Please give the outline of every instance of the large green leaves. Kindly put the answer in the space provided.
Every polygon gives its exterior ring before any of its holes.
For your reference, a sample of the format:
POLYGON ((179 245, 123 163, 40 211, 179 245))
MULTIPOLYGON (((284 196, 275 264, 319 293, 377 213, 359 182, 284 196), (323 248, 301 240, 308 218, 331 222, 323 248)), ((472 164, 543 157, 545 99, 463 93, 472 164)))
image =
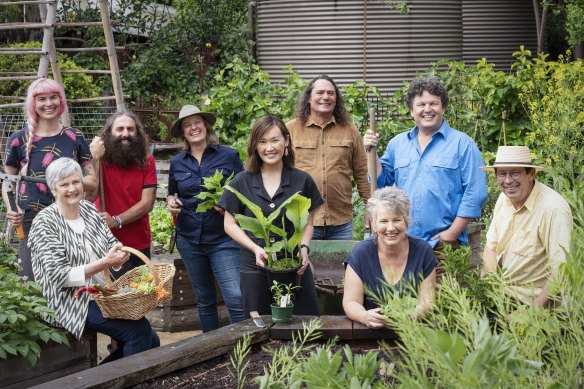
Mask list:
POLYGON ((255 218, 239 214, 234 215, 242 229, 250 232, 258 238, 265 240, 266 244, 265 251, 278 253, 284 246, 288 252, 293 253, 300 243, 303 231, 306 226, 308 219, 308 211, 311 204, 311 200, 297 192, 286 200, 267 217, 263 213, 261 208, 228 184, 225 188, 236 195, 239 200, 254 214, 255 218), (288 240, 286 231, 282 228, 278 227, 273 224, 276 219, 281 213, 283 209, 286 209, 285 215, 287 219, 291 221, 294 227, 294 233, 288 240), (270 245, 270 232, 282 238, 282 240, 270 245))

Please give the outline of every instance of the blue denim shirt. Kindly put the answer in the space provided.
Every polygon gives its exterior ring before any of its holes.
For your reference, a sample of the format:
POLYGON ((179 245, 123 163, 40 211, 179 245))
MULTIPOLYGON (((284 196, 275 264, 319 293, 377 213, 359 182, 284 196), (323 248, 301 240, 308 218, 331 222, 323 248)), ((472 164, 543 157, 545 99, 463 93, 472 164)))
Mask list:
MULTIPOLYGON (((449 228, 457 216, 468 218, 480 218, 482 208, 487 198, 486 173, 478 168, 484 165, 481 154, 473 140, 465 134, 449 127, 445 119, 438 130, 434 135, 422 154, 417 138, 418 127, 398 135, 389 142, 385 153, 381 159, 382 172, 377 181, 378 189, 395 183, 397 187, 405 191, 411 202, 411 223, 407 234, 426 240, 433 248, 439 240, 430 240, 434 235, 449 228)), ((465 245, 469 243, 466 229, 459 237, 459 242, 465 245)))
POLYGON ((195 159, 189 150, 183 151, 172 158, 170 162, 168 191, 169 195, 178 194, 183 206, 177 217, 176 230, 178 235, 193 244, 215 244, 227 241, 231 239, 224 231, 224 217, 213 209, 206 212, 196 212, 197 205, 203 201, 194 197, 206 189, 202 186, 204 177, 214 176, 216 170, 222 170, 224 181, 233 171, 234 175, 243 170, 242 163, 236 150, 220 145, 211 145, 206 148, 201 159, 201 164, 195 159))

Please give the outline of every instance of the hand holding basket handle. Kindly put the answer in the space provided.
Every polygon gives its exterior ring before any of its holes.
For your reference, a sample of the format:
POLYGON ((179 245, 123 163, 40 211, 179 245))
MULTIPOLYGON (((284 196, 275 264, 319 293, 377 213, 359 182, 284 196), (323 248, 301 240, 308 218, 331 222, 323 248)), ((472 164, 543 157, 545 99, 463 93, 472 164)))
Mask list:
MULTIPOLYGON (((163 298, 158 298, 161 294, 154 292, 146 295, 136 291, 108 296, 93 296, 101 310, 104 317, 117 319, 136 320, 141 319, 150 310, 172 298, 173 279, 175 272, 175 268, 173 264, 167 263, 158 263, 154 264, 141 252, 131 247, 121 246, 118 251, 124 252, 124 255, 133 254, 142 260, 148 267, 154 278, 154 282, 157 288, 164 288, 165 292, 163 298)), ((132 280, 138 276, 138 268, 134 268, 120 277, 112 283, 109 273, 109 269, 105 269, 104 273, 108 282, 107 288, 118 290, 129 285, 132 280)))
MULTIPOLYGON (((107 267, 117 268, 121 266, 130 258, 130 254, 129 250, 123 250, 128 248, 124 247, 121 243, 117 243, 109 250, 105 257, 106 260, 109 266, 107 267)), ((129 248, 133 251, 134 249, 129 248)))

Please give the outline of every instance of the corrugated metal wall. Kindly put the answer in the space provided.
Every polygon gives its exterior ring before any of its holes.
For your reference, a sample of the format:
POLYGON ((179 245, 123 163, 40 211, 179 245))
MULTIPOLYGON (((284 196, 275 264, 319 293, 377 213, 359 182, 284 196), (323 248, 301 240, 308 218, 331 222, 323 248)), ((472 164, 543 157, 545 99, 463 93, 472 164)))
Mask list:
POLYGON ((466 63, 473 64, 480 58, 484 58, 496 64, 496 68, 500 70, 508 70, 514 61, 513 52, 518 50, 521 43, 535 54, 537 50, 537 41, 536 30, 532 0, 475 0, 473 1, 463 1, 462 13, 463 23, 463 58, 466 63))
POLYGON ((406 80, 413 78, 417 71, 427 69, 430 63, 440 58, 462 59, 462 29, 460 0, 435 1, 415 0, 411 2, 411 14, 403 15, 382 5, 378 0, 368 0, 366 8, 364 0, 315 1, 261 0, 257 2, 257 45, 258 61, 263 70, 269 73, 273 81, 280 82, 286 74, 281 70, 291 64, 305 79, 324 73, 328 74, 341 85, 353 83, 356 79, 363 79, 385 91, 395 90, 406 80))
POLYGON ((360 78, 386 92, 391 92, 400 87, 403 81, 412 79, 416 72, 428 69, 431 62, 444 58, 461 59, 472 62, 488 53, 489 60, 497 61, 501 58, 506 67, 510 62, 510 53, 529 38, 535 39, 535 31, 530 38, 529 19, 533 14, 523 17, 521 24, 510 16, 520 14, 519 10, 529 11, 529 0, 511 1, 480 1, 444 0, 440 1, 410 0, 410 15, 403 15, 385 6, 378 0, 314 0, 310 1, 292 0, 257 0, 257 47, 258 61, 262 69, 270 74, 272 81, 281 82, 286 74, 282 69, 291 64, 303 77, 308 79, 323 73, 329 74, 341 85, 349 84, 360 78), (494 34, 492 30, 498 28, 503 32, 494 34), (470 19, 465 24, 465 17, 470 19))

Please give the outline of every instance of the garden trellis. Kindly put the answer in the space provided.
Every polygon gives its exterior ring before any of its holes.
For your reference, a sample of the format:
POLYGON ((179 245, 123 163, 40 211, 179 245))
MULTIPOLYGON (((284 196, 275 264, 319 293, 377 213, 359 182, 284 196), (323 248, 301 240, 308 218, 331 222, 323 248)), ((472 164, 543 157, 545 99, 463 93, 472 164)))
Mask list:
MULTIPOLYGON (((12 72, 8 74, 0 74, 0 81, 27 80, 32 80, 48 76, 48 66, 50 62, 53 79, 63 85, 61 73, 111 74, 114 96, 106 96, 87 99, 71 100, 71 102, 79 102, 115 100, 118 109, 124 108, 124 97, 122 91, 121 81, 117 58, 116 49, 123 49, 123 47, 116 47, 114 41, 107 0, 98 0, 101 18, 100 22, 81 22, 69 23, 56 21, 57 6, 58 0, 31 0, 29 1, 0 2, 0 6, 12 6, 38 4, 42 21, 41 23, 24 22, 20 23, 0 23, 0 30, 21 29, 43 29, 43 39, 41 48, 0 48, 0 55, 22 55, 31 54, 40 55, 39 67, 36 75, 32 72, 12 72), (66 27, 85 27, 99 25, 103 26, 106 47, 98 47, 63 49, 56 49, 53 32, 55 26, 66 27), (60 70, 57 58, 57 51, 107 51, 110 70, 60 70)), ((22 103, 0 105, 0 108, 22 107, 22 103)), ((18 99, 20 97, 8 96, 8 98, 18 99)))

